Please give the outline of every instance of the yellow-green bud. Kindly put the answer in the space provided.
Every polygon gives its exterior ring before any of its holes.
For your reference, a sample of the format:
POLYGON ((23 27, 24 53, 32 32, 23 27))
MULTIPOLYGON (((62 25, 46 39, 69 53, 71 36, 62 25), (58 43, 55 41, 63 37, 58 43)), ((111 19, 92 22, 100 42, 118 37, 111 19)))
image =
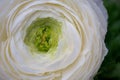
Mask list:
POLYGON ((24 43, 32 49, 36 51, 45 52, 47 52, 51 49, 56 49, 58 45, 59 37, 59 36, 61 32, 61 22, 60 22, 55 19, 51 17, 48 17, 44 18, 38 18, 32 22, 28 28, 27 27, 26 34, 24 39, 24 43))

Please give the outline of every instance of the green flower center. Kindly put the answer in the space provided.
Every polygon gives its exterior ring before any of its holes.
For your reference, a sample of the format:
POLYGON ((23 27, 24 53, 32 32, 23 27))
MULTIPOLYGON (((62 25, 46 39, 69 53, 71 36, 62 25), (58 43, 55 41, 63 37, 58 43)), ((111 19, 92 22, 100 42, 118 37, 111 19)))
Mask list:
POLYGON ((58 22, 56 19, 49 17, 45 18, 38 18, 31 23, 33 24, 29 24, 31 25, 27 28, 26 33, 24 40, 24 43, 28 46, 33 50, 43 52, 47 52, 51 49, 56 49, 58 45, 59 37, 61 30, 61 22, 58 22))

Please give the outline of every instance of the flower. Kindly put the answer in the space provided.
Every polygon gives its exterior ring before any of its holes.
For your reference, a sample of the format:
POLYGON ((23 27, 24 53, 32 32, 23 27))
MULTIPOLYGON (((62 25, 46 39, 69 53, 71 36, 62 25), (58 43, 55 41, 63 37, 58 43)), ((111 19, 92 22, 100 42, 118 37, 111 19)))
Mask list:
POLYGON ((104 42, 105 35, 107 30, 107 16, 106 11, 104 8, 101 0, 65 0, 13 0, 9 1, 5 0, 1 0, 9 6, 2 5, 3 7, 2 11, 0 15, 0 16, 2 20, 0 21, 1 25, 0 40, 0 79, 3 80, 91 80, 97 72, 107 52, 104 42))

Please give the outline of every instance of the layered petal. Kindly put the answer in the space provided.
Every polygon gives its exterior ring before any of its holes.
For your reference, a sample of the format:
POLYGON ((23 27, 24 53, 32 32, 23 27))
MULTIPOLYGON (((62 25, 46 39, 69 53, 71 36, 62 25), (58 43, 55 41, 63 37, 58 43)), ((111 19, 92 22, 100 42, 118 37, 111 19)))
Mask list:
POLYGON ((107 14, 105 8, 104 8, 101 0, 91 0, 93 1, 85 0, 47 0, 15 0, 17 1, 12 1, 8 3, 4 2, 10 6, 4 9, 8 9, 6 10, 1 10, 6 14, 0 13, 0 17, 5 19, 1 21, 0 44, 0 78, 4 80, 92 80, 94 76, 97 72, 107 52, 107 50, 104 43, 105 36, 107 29, 107 14), (43 52, 35 52, 30 50, 28 46, 24 43, 24 39, 26 34, 27 29, 33 21, 37 18, 45 18, 47 17, 51 17, 57 20, 62 23, 61 30, 61 34, 58 42, 57 49, 54 50, 56 51, 49 51, 44 54, 41 53, 43 52))

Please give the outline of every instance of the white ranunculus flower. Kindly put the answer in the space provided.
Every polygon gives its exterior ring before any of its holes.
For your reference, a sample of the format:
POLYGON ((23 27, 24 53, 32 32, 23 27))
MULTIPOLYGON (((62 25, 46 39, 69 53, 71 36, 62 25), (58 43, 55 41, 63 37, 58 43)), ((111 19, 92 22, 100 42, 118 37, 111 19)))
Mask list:
POLYGON ((92 80, 95 75, 100 67, 101 64, 107 52, 104 42, 105 36, 107 29, 107 15, 103 5, 102 0, 0 0, 0 80, 92 80))

